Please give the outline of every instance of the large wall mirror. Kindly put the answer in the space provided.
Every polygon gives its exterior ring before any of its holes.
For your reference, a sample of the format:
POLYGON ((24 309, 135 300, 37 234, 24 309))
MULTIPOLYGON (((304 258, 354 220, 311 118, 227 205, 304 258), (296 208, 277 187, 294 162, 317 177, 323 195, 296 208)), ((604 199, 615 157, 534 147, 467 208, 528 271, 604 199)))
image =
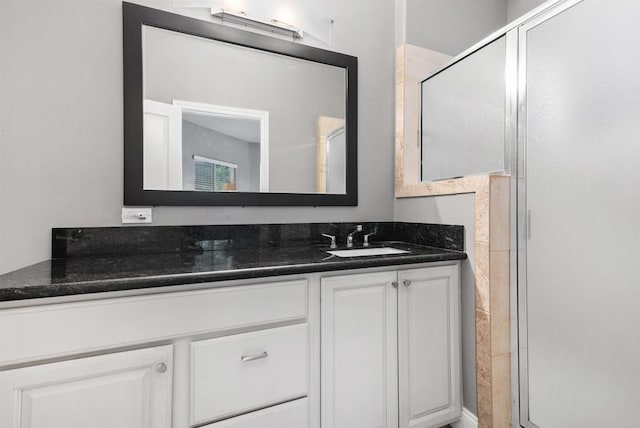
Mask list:
POLYGON ((124 163, 124 204, 131 205, 357 205, 357 58, 129 3, 123 3, 125 156, 124 163))

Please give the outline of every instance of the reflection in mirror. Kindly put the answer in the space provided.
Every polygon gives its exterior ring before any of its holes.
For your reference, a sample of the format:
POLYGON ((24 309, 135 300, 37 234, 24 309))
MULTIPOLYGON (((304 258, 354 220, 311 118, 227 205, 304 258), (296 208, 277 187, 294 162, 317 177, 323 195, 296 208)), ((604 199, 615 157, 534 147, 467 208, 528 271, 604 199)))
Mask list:
POLYGON ((268 190, 268 165, 261 166, 261 159, 268 159, 268 135, 261 136, 261 129, 268 128, 268 112, 257 112, 244 115, 230 116, 198 111, 187 111, 183 116, 183 183, 183 190, 210 191, 236 191, 255 192, 268 190), (261 171, 264 171, 265 179, 261 181, 261 171), (255 115, 262 118, 251 117, 255 115), (261 153, 267 153, 261 157, 261 153))
POLYGON ((214 192, 346 193, 346 147, 344 134, 346 111, 346 72, 344 68, 318 63, 144 25, 143 30, 143 95, 144 113, 143 190, 166 190, 214 192), (324 144, 324 187, 318 185, 320 172, 318 124, 323 116, 341 121, 342 135, 326 136, 324 144))
POLYGON ((327 145, 327 186, 326 193, 343 194, 346 190, 345 182, 346 174, 345 170, 346 166, 345 152, 346 148, 345 129, 346 128, 342 127, 335 132, 328 136, 327 145))
POLYGON ((249 192, 268 191, 268 163, 260 161, 268 158, 268 112, 235 108, 174 100, 171 105, 150 100, 144 100, 145 125, 144 134, 144 190, 230 191, 244 191, 249 192))
POLYGON ((505 115, 506 85, 505 81, 506 41, 503 36, 426 79, 421 83, 422 97, 421 136, 421 173, 422 181, 433 181, 471 175, 505 171, 505 115))
POLYGON ((321 116, 318 121, 317 168, 317 193, 342 194, 346 192, 346 147, 345 120, 340 118, 321 116))

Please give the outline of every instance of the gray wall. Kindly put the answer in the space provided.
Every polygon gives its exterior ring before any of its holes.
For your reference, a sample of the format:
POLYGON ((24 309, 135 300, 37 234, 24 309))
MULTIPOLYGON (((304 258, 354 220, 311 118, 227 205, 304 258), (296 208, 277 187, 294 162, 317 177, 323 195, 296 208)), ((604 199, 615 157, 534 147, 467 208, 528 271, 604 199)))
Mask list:
POLYGON ((508 10, 507 14, 508 22, 514 21, 516 19, 527 13, 533 9, 544 3, 547 0, 508 0, 508 10))
MULTIPOLYGON (((2 0, 0 6, 0 174, 0 274, 50 258, 50 228, 55 227, 120 226, 123 181, 122 66, 122 39, 121 0, 2 0)), ((154 213, 154 225, 337 221, 383 221, 393 219, 394 53, 394 2, 390 0, 328 0, 328 9, 334 20, 332 50, 358 56, 359 63, 359 207, 156 207, 154 213)), ((140 3, 173 11, 172 0, 144 0, 140 3)), ((184 10, 195 16, 208 19, 206 10, 184 10)))
POLYGON ((406 43, 438 51, 452 56, 456 55, 507 24, 507 0, 406 0, 406 43))
POLYGON ((406 22, 396 25, 400 30, 396 36, 401 42, 423 47, 454 56, 460 53, 477 42, 545 2, 544 0, 396 0, 398 12, 406 16, 406 22))
POLYGON ((475 314, 475 291, 474 268, 475 251, 474 238, 475 234, 474 217, 475 206, 473 193, 460 195, 396 199, 395 214, 395 221, 417 222, 464 225, 465 231, 465 249, 469 258, 461 263, 461 301, 462 323, 462 347, 463 401, 464 407, 475 414, 477 413, 476 393, 475 314))

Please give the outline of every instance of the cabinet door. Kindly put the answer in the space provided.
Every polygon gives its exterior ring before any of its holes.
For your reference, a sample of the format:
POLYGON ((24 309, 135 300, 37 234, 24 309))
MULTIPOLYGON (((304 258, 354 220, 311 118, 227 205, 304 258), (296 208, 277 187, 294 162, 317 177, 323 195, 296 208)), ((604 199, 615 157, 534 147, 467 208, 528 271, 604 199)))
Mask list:
POLYGON ((397 414, 397 293, 393 285, 397 278, 396 271, 370 274, 340 276, 322 279, 321 326, 321 384, 322 428, 396 428, 398 423, 397 414))
POLYGON ((439 427, 461 417, 461 369, 460 346, 460 298, 458 265, 399 271, 398 276, 399 287, 398 296, 399 395, 400 428, 411 427, 425 428, 439 427))
POLYGON ((0 426, 10 428, 155 428, 170 427, 172 360, 172 346, 158 347, 20 368, 0 372, 0 426))

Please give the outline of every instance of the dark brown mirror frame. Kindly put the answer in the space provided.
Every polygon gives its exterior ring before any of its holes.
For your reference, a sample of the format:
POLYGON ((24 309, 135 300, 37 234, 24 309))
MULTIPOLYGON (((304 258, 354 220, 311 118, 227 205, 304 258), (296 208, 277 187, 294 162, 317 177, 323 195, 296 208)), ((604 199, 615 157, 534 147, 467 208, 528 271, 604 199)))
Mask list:
POLYGON ((129 3, 123 2, 124 140, 124 205, 169 206, 357 206, 357 57, 315 48, 172 13, 129 3), (305 60, 344 68, 346 72, 346 136, 347 142, 346 165, 346 194, 289 193, 227 192, 222 193, 193 191, 143 190, 143 64, 142 25, 169 30, 305 60))

